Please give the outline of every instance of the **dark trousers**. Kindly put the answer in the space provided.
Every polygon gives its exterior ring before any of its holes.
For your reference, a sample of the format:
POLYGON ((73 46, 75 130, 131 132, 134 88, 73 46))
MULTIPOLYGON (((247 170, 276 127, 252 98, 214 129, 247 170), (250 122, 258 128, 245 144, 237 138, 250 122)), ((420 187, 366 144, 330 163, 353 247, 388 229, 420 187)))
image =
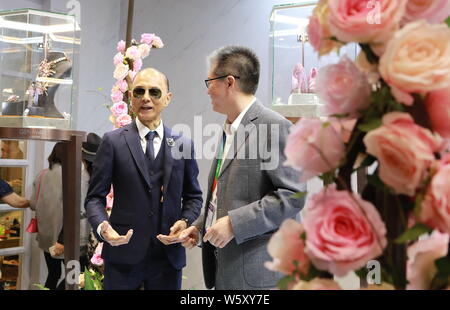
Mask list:
POLYGON ((181 290, 182 270, 175 269, 171 264, 163 248, 164 245, 151 244, 145 259, 139 263, 134 265, 110 263, 105 259, 104 286, 104 290, 137 290, 143 285, 145 290, 181 290))
MULTIPOLYGON (((45 283, 45 287, 51 290, 65 290, 65 282, 64 278, 58 285, 58 280, 60 279, 62 271, 62 266, 64 266, 64 259, 56 259, 51 256, 49 252, 44 252, 44 255, 48 271, 47 279, 45 283)), ((85 255, 80 258, 80 273, 84 272, 84 268, 88 266, 88 259, 85 255)))

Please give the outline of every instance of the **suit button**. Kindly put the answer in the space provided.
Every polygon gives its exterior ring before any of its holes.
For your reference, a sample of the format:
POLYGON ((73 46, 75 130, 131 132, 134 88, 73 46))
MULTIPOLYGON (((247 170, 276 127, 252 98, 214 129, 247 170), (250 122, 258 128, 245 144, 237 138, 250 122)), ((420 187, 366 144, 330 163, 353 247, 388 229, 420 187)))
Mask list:
POLYGON ((150 217, 154 215, 153 211, 149 211, 148 216, 150 217))
POLYGON ((153 176, 154 174, 154 172, 152 171, 150 171, 150 175, 153 176))

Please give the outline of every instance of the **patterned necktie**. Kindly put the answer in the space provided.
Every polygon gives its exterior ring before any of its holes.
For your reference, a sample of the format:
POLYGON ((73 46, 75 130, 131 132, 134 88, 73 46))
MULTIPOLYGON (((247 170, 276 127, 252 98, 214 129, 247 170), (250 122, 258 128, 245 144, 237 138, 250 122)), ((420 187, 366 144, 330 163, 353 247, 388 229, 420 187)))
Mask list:
POLYGON ((153 142, 154 138, 157 136, 157 132, 155 131, 151 131, 147 133, 145 137, 147 141, 146 154, 147 157, 151 160, 152 160, 155 158, 153 142))

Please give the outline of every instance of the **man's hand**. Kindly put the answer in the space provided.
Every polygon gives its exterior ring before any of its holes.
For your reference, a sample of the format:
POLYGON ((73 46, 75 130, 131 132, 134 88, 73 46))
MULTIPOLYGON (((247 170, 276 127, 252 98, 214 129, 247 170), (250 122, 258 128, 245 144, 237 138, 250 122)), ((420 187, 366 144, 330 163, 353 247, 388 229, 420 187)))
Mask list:
POLYGON ((156 238, 161 241, 163 244, 168 245, 178 243, 182 241, 179 238, 179 234, 184 230, 188 227, 187 226, 186 222, 182 220, 177 220, 174 224, 170 229, 170 231, 169 235, 165 235, 159 234, 156 238))
POLYGON ((118 246, 123 245, 128 243, 133 233, 132 229, 128 230, 127 234, 124 236, 119 235, 111 226, 107 221, 103 221, 102 223, 101 230, 101 235, 105 241, 106 241, 112 246, 118 246))
POLYGON ((182 246, 188 249, 191 249, 197 245, 199 240, 200 236, 199 232, 196 226, 190 226, 190 227, 184 230, 180 233, 179 238, 182 242, 182 246))
POLYGON ((57 242, 54 245, 54 256, 59 256, 63 254, 64 252, 64 245, 61 244, 57 242))
POLYGON ((213 245, 216 247, 221 248, 225 247, 234 237, 234 234, 229 216, 225 216, 217 220, 216 223, 206 230, 206 234, 204 235, 203 240, 205 242, 209 241, 213 245))

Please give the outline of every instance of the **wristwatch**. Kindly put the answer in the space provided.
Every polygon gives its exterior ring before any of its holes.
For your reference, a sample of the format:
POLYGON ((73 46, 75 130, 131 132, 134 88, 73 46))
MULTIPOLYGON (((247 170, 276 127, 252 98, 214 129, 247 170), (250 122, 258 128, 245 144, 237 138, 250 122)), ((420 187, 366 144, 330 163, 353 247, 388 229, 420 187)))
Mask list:
POLYGON ((185 222, 186 223, 186 227, 189 227, 189 220, 186 218, 181 218, 180 220, 185 222))

